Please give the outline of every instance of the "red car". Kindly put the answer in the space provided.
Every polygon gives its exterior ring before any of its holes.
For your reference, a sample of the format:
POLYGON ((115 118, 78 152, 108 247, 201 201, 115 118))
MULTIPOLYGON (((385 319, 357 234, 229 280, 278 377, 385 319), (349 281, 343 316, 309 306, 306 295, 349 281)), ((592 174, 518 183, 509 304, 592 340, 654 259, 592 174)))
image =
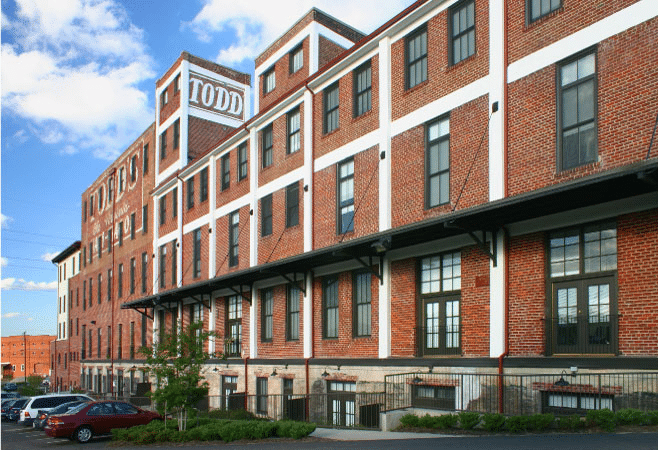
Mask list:
POLYGON ((143 410, 126 402, 116 401, 97 401, 83 404, 71 410, 67 413, 49 417, 44 428, 47 435, 51 437, 63 437, 76 440, 81 443, 87 442, 95 435, 103 435, 110 434, 113 428, 126 428, 138 425, 145 425, 154 420, 164 420, 159 413, 143 410))

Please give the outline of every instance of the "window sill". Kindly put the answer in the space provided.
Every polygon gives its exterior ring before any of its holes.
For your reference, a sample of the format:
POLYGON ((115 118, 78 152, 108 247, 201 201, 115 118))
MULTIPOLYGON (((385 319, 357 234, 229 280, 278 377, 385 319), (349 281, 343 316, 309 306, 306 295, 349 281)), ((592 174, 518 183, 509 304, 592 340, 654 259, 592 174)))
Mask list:
POLYGON ((412 87, 406 87, 406 84, 404 89, 403 96, 408 95, 415 91, 420 89, 425 86, 429 84, 429 78, 422 82, 412 87))
POLYGON ((542 16, 529 23, 527 18, 523 28, 523 32, 527 32, 549 20, 551 18, 557 15, 562 13, 564 11, 564 7, 562 5, 561 7, 542 16))

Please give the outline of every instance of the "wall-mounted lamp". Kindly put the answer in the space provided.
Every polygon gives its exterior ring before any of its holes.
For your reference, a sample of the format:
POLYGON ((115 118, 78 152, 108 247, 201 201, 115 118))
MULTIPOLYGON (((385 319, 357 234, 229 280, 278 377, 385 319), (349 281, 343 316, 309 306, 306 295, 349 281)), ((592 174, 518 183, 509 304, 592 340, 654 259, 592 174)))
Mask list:
POLYGON ((91 324, 95 325, 97 323, 95 322, 97 321, 93 320, 92 319, 91 324))
POLYGON ((329 374, 326 369, 325 370, 321 376, 323 377, 321 378, 326 378, 330 375, 329 374))
POLYGON ((414 384, 418 384, 422 382, 423 380, 419 377, 417 376, 412 380, 414 384))
POLYGON ((270 376, 273 377, 277 376, 278 374, 276 370, 276 368, 274 368, 274 369, 270 376))
POLYGON ((566 380, 564 379, 564 375, 567 375, 566 370, 562 370, 561 374, 560 379, 555 382, 554 385, 557 386, 563 386, 561 387, 568 386, 570 383, 566 380))
POLYGON ((384 253, 389 250, 390 250, 391 246, 391 238, 389 237, 383 237, 371 244, 371 247, 378 253, 384 253))

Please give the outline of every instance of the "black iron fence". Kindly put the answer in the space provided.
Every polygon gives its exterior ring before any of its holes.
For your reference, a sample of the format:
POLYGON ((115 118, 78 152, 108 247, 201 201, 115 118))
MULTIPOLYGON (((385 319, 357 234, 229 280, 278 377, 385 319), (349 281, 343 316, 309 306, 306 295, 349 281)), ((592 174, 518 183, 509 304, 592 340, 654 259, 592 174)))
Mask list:
POLYGON ((584 354, 590 354, 603 353, 608 354, 617 352, 618 330, 618 315, 579 315, 550 318, 546 318, 550 348, 553 353, 584 354))
POLYGON ((385 411, 416 407, 452 411, 471 411, 483 413, 499 412, 510 415, 531 414, 546 412, 558 414, 581 414, 591 409, 615 409, 634 408, 644 410, 658 410, 658 373, 568 373, 564 371, 558 375, 513 375, 434 373, 410 373, 385 376, 385 411))

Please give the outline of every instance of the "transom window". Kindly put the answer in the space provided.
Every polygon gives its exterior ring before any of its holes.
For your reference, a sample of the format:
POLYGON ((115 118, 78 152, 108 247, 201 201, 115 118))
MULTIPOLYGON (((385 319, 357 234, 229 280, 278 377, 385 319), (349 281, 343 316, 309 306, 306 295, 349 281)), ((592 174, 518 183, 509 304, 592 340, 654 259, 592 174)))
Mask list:
POLYGON ((339 127, 339 83, 336 82, 325 89, 323 99, 324 97, 324 133, 327 134, 335 130, 339 127))
POLYGON ((371 61, 368 61, 355 70, 353 74, 354 94, 354 117, 360 116, 371 109, 371 90, 372 84, 371 65, 371 61))
POLYGON ((450 196, 450 121, 448 116, 433 121, 426 125, 426 191, 425 195, 427 208, 431 208, 441 204, 449 203, 450 196))
POLYGON ((453 8, 450 13, 451 46, 451 54, 452 58, 451 63, 455 64, 467 58, 475 53, 475 5, 473 0, 460 3, 457 7, 453 8))
POLYGON ((559 70, 558 107, 559 169, 564 170, 580 166, 597 160, 597 138, 596 115, 597 90, 596 83, 596 57, 593 52, 560 65, 559 70))
POLYGON ((559 9, 562 5, 562 0, 527 0, 527 15, 528 23, 533 22, 549 14, 554 11, 559 9))

